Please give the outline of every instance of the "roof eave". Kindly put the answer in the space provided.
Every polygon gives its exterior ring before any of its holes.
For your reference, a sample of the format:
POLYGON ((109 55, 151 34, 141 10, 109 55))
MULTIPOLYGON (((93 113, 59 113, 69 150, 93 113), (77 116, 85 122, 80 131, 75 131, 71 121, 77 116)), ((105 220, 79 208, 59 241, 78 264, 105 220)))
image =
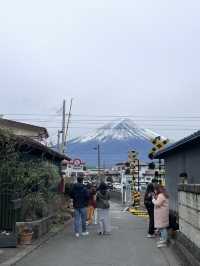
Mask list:
POLYGON ((174 143, 162 150, 157 152, 154 156, 155 159, 160 159, 164 158, 170 153, 181 149, 187 147, 187 146, 195 143, 200 141, 200 131, 198 131, 193 134, 185 138, 180 140, 180 141, 174 143))

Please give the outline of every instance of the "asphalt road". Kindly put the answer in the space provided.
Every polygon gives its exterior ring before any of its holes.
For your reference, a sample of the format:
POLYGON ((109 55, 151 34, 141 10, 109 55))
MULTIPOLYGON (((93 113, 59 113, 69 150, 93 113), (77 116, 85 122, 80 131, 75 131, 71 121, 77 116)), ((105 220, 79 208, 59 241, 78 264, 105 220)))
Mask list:
POLYGON ((133 216, 129 213, 123 212, 121 206, 115 203, 111 206, 112 226, 112 236, 99 236, 96 232, 96 226, 93 225, 89 227, 90 235, 85 237, 81 237, 77 240, 74 236, 72 226, 70 226, 63 232, 57 235, 31 254, 18 263, 17 266, 97 266, 170 266, 180 266, 181 264, 173 253, 171 248, 157 249, 155 239, 146 239, 147 220, 133 216))

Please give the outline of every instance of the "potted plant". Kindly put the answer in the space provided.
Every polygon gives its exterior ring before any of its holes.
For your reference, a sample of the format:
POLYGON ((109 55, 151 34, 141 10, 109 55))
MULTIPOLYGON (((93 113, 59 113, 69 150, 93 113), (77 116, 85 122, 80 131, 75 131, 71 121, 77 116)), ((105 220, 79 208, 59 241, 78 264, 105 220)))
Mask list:
POLYGON ((32 243, 33 233, 32 228, 30 226, 26 225, 25 225, 21 228, 20 237, 20 244, 25 245, 30 245, 32 243))

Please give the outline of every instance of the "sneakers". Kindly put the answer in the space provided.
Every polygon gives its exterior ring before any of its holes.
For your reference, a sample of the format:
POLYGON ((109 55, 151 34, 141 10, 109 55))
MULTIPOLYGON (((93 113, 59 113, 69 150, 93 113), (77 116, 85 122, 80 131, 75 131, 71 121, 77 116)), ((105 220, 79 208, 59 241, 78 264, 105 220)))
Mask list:
POLYGON ((89 232, 85 231, 87 232, 82 232, 82 236, 86 236, 89 235, 89 232))
POLYGON ((75 234, 76 238, 79 238, 80 234, 78 233, 75 234))
POLYGON ((108 236, 112 235, 111 232, 105 232, 102 234, 108 236))
MULTIPOLYGON (((82 236, 86 236, 89 235, 89 232, 85 231, 87 232, 82 232, 81 234, 82 236)), ((80 234, 79 233, 75 233, 75 237, 78 238, 80 237, 80 234)))
POLYGON ((108 236, 112 235, 111 232, 98 232, 98 235, 103 235, 108 236))
POLYGON ((161 241, 157 242, 157 248, 167 247, 167 242, 165 241, 161 241))
POLYGON ((155 238, 155 235, 153 234, 149 234, 145 237, 148 238, 155 238))

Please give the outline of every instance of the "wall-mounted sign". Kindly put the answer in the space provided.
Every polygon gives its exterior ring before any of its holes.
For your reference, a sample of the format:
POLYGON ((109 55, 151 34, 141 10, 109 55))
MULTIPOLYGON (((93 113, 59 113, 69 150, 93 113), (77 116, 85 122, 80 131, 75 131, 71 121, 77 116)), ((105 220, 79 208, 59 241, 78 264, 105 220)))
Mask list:
POLYGON ((79 167, 82 163, 80 159, 74 159, 73 162, 74 166, 78 167, 78 165, 79 167))

